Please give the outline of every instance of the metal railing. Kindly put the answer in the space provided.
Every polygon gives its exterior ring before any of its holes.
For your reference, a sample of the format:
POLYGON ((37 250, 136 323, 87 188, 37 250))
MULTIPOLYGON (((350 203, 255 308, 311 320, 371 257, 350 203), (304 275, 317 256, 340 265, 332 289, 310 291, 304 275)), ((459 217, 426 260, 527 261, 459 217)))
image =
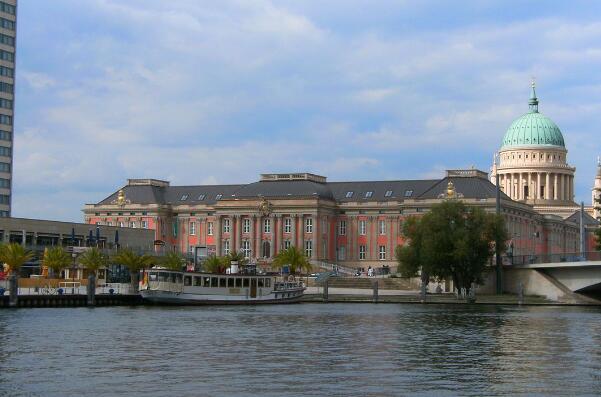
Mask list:
POLYGON ((579 253, 567 253, 545 254, 517 255, 511 256, 507 255, 503 257, 503 261, 504 265, 519 265, 536 264, 553 263, 572 262, 595 261, 601 261, 601 251, 592 251, 590 252, 586 252, 582 255, 579 253))
POLYGON ((313 260, 309 262, 313 265, 325 270, 336 273, 343 273, 349 275, 354 275, 357 270, 353 268, 348 267, 322 261, 313 260))

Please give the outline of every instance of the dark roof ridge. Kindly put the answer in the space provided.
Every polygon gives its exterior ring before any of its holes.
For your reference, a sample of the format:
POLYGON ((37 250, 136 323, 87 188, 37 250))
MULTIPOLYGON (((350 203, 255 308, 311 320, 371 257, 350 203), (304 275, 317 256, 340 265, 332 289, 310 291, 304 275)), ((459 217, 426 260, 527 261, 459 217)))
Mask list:
POLYGON ((402 180, 368 180, 346 181, 330 181, 326 182, 326 184, 359 183, 373 183, 378 182, 382 183, 401 182, 436 182, 442 180, 440 179, 406 179, 402 180))

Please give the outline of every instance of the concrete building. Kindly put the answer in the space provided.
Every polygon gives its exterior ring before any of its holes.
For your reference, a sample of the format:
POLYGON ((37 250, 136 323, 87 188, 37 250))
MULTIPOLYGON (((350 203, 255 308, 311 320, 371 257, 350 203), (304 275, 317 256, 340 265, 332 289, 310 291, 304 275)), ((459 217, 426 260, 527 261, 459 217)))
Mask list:
POLYGON ((0 217, 7 217, 11 215, 12 186, 14 113, 14 92, 15 77, 17 0, 1 0, 0 5, 0 217))

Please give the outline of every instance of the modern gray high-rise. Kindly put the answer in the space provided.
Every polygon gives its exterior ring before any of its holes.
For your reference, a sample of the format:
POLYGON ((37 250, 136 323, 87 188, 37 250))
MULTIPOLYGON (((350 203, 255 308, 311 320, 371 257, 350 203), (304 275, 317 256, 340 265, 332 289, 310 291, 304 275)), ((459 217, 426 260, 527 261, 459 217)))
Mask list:
POLYGON ((0 217, 8 217, 11 213, 12 189, 13 147, 14 99, 15 64, 17 0, 0 0, 0 217))

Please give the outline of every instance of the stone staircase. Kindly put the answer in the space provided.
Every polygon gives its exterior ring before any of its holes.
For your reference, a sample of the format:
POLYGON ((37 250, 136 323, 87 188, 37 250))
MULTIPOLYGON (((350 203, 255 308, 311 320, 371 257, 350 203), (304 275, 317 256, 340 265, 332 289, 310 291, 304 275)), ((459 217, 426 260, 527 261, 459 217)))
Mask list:
POLYGON ((328 282, 329 288, 342 288, 365 289, 373 289, 373 283, 377 280, 379 289, 394 290, 403 290, 414 291, 419 290, 419 285, 411 279, 399 278, 377 278, 355 277, 329 277, 328 282))

